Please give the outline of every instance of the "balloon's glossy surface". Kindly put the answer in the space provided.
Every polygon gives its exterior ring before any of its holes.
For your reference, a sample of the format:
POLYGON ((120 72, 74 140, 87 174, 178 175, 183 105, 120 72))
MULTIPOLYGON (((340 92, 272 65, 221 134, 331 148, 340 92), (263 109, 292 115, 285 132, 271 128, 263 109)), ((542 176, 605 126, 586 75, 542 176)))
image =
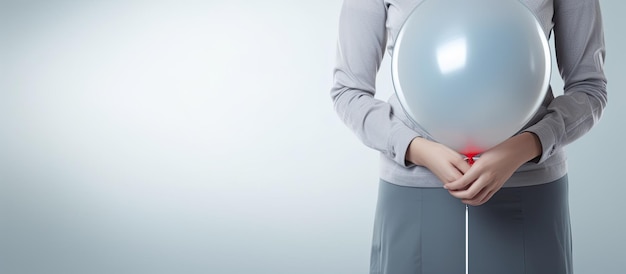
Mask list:
POLYGON ((545 97, 549 83, 551 63, 548 41, 538 21, 529 9, 517 0, 425 0, 413 11, 401 29, 396 42, 392 60, 392 76, 395 90, 406 114, 433 139, 467 155, 479 153, 494 146, 515 134, 531 119, 545 97))

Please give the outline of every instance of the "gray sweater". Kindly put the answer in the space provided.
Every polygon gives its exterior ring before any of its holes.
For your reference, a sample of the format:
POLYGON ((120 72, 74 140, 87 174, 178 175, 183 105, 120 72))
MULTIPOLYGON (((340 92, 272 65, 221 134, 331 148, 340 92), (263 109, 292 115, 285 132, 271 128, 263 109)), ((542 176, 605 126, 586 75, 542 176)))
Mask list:
MULTIPOLYGON (((412 165, 405 160, 406 151, 412 139, 419 136, 425 137, 425 133, 413 125, 403 111, 395 94, 391 96, 387 102, 374 98, 376 75, 386 50, 392 55, 396 38, 401 26, 412 10, 419 4, 422 0, 344 0, 339 26, 337 61, 334 71, 334 82, 330 93, 336 111, 342 120, 365 145, 381 152, 380 163, 380 179, 399 185, 422 187, 442 187, 441 183, 436 176, 423 166, 412 165)), ((606 79, 603 70, 605 50, 599 0, 521 0, 536 14, 547 38, 553 30, 559 71, 564 82, 564 94, 555 98, 550 89, 537 114, 523 130, 537 135, 542 145, 542 155, 534 161, 525 164, 505 183, 504 187, 527 186, 551 182, 565 175, 567 171, 566 159, 563 147, 587 133, 599 119, 607 102, 606 79)))

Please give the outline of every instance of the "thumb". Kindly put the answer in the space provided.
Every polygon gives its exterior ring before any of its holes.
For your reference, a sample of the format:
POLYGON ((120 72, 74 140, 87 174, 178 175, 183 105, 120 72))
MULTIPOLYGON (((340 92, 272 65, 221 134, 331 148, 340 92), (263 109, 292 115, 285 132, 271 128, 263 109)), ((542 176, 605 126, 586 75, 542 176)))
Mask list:
POLYGON ((463 174, 467 173, 471 167, 471 166, 467 161, 462 158, 459 158, 457 161, 453 161, 452 163, 455 167, 457 169, 463 174))

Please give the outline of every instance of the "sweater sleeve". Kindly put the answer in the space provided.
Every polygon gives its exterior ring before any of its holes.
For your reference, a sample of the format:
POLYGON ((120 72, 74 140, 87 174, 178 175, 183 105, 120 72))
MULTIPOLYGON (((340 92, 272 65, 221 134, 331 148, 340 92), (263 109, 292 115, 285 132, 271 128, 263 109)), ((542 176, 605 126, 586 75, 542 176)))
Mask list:
POLYGON ((605 53, 605 48, 599 0, 554 0, 555 9, 553 19, 554 23, 555 47, 559 71, 564 82, 564 94, 555 98, 548 106, 546 115, 535 124, 524 130, 536 134, 540 140, 543 151, 537 163, 542 163, 552 155, 554 151, 576 140, 589 131, 600 118, 607 102, 606 80, 603 69, 605 53))
POLYGON ((383 153, 402 166, 406 166, 410 164, 405 162, 405 154, 412 139, 419 135, 412 130, 396 116, 390 104, 381 100, 374 98, 376 76, 385 51, 386 41, 386 8, 384 2, 380 0, 345 0, 340 15, 336 64, 333 72, 334 80, 330 95, 334 103, 334 108, 341 119, 357 136, 364 144, 383 153))

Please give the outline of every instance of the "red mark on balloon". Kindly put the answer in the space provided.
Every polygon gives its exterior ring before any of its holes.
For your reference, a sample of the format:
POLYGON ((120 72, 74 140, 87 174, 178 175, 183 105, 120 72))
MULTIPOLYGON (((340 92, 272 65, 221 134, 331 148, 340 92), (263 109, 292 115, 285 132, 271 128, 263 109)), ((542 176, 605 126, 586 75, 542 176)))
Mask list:
POLYGON ((467 160, 468 164, 473 165, 475 161, 474 157, 478 155, 483 152, 483 149, 479 148, 479 147, 474 145, 472 142, 468 142, 468 143, 465 148, 460 152, 467 157, 467 160))
POLYGON ((474 152, 472 153, 467 152, 465 153, 464 153, 467 158, 467 161, 470 166, 474 164, 475 160, 474 159, 475 156, 479 154, 479 153, 474 152))

